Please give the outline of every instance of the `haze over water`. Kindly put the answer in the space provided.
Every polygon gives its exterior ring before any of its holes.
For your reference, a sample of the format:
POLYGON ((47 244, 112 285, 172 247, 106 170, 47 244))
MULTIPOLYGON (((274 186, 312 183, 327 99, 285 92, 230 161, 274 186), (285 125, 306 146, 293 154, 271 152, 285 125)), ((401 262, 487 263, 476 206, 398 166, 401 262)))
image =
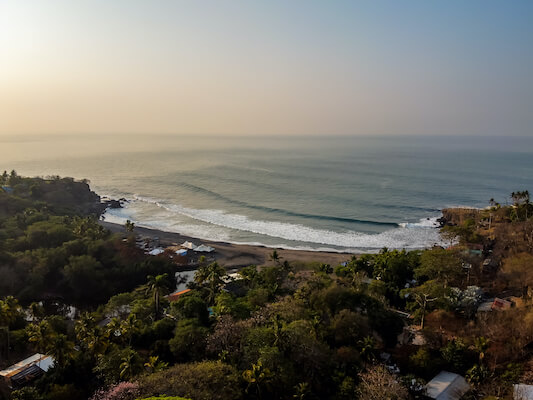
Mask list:
POLYGON ((491 197, 505 204, 511 191, 533 189, 533 138, 397 137, 197 137, 157 135, 73 136, 0 136, 1 154, 0 169, 15 169, 22 175, 58 175, 89 179, 94 190, 102 195, 131 200, 124 209, 109 211, 105 217, 108 221, 122 223, 129 218, 139 225, 177 232, 201 238, 243 243, 259 243, 269 246, 360 251, 376 251, 381 248, 422 248, 440 241, 433 222, 442 208, 453 206, 485 207, 491 197))

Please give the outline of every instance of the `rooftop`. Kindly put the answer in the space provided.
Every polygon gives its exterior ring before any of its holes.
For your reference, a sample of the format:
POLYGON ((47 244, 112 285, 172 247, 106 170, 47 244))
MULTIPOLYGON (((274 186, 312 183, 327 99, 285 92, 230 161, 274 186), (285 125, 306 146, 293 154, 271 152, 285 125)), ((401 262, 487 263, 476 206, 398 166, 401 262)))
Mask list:
POLYGON ((470 390, 470 387, 463 377, 454 373, 446 371, 442 371, 426 385, 426 393, 428 397, 438 400, 460 400, 464 394, 470 390))
POLYGON ((18 374, 33 365, 36 365, 46 372, 54 363, 54 359, 50 356, 37 353, 1 371, 0 372, 0 376, 3 376, 5 378, 9 378, 13 376, 18 374))

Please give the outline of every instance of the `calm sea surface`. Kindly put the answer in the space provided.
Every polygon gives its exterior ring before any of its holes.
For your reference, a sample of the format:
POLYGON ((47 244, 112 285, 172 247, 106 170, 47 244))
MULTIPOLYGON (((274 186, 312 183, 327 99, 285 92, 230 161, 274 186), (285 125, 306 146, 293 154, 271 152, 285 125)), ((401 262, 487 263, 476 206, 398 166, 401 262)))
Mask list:
POLYGON ((0 137, 0 170, 16 169, 20 174, 34 176, 58 175, 89 179, 94 190, 103 195, 131 200, 125 208, 108 212, 105 217, 107 221, 123 223, 128 218, 141 225, 208 239, 282 247, 363 251, 375 251, 385 246, 391 248, 422 248, 440 241, 433 222, 443 207, 460 206, 486 207, 491 196, 504 204, 513 190, 533 190, 533 140, 524 138, 397 137, 383 138, 214 138, 173 137, 153 135, 139 136, 22 136, 0 137))

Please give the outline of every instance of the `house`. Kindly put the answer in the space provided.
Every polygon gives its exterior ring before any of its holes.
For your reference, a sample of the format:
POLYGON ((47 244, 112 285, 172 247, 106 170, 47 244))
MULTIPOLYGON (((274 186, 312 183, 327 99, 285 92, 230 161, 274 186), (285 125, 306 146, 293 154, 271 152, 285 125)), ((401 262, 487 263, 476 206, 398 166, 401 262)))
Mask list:
POLYGON ((533 385, 521 384, 514 384, 513 387, 513 400, 533 400, 533 385))
POLYGON ((191 289, 187 289, 179 291, 169 294, 166 298, 170 301, 168 302, 173 302, 179 300, 180 297, 185 294, 191 291, 191 289))
POLYGON ((43 375, 46 372, 54 365, 54 359, 50 356, 37 353, 1 371, 0 374, 4 379, 7 385, 11 388, 18 388, 22 387, 43 375))
POLYGON ((503 299, 499 298, 495 298, 491 308, 493 310, 507 310, 513 307, 513 302, 503 299))
POLYGON ((442 371, 426 384, 426 395, 430 398, 437 400, 458 400, 462 398, 464 394, 470 390, 470 386, 462 376, 448 371, 442 371))

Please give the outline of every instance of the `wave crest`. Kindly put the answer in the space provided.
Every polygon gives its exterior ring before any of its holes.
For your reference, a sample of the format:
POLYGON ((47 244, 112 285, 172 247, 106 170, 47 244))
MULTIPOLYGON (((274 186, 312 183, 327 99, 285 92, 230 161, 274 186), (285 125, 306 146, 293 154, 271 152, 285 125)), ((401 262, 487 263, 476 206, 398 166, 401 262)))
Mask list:
MULTIPOLYGON (((145 226, 158 229, 177 231, 178 229, 183 232, 184 226, 178 222, 174 223, 169 222, 181 215, 197 221, 236 231, 247 232, 260 235, 287 240, 291 242, 300 242, 323 246, 333 246, 337 248, 371 250, 380 249, 384 247, 393 248, 419 249, 441 243, 439 232, 435 227, 436 218, 429 220, 423 219, 418 223, 401 225, 377 234, 369 234, 353 231, 338 232, 324 229, 318 229, 299 224, 283 222, 252 219, 244 215, 228 213, 221 210, 199 209, 190 208, 175 204, 167 204, 160 200, 136 195, 134 202, 125 206, 129 208, 134 208, 136 202, 151 204, 165 211, 165 214, 144 222, 145 226)), ((196 236, 208 238, 201 234, 206 232, 206 226, 199 226, 197 231, 191 223, 185 225, 191 236, 196 236)), ((136 212, 132 209, 126 214, 134 216, 136 212)), ((291 244, 290 247, 308 247, 291 244)), ((143 225, 142 221, 138 221, 138 225, 143 225)))

